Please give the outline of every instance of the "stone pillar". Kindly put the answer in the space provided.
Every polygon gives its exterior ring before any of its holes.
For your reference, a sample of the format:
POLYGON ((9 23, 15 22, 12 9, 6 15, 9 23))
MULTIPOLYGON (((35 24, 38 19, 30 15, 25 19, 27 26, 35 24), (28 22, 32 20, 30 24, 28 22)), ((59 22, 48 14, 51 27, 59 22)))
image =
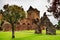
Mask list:
POLYGON ((55 26, 52 26, 52 24, 47 24, 46 33, 46 34, 51 35, 56 35, 56 30, 55 26))
POLYGON ((35 33, 38 34, 42 34, 41 23, 40 21, 38 24, 37 22, 37 28, 35 29, 35 33))

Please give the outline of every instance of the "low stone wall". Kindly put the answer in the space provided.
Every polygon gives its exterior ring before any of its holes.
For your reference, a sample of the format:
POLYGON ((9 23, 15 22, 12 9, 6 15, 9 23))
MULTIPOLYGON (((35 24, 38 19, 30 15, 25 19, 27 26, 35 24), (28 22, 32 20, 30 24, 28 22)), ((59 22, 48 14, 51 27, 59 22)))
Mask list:
MULTIPOLYGON (((26 30, 35 30, 36 29, 36 25, 35 24, 31 25, 32 24, 26 25, 20 25, 20 23, 18 24, 16 24, 15 29, 15 31, 26 30)), ((3 31, 11 31, 12 29, 12 27, 10 23, 5 23, 1 26, 3 27, 3 31)))

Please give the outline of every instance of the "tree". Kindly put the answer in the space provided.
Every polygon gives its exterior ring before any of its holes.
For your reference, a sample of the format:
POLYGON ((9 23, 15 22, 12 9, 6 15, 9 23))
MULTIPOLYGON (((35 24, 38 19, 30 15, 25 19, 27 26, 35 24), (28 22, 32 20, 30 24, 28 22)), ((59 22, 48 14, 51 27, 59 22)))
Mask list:
MULTIPOLYGON (((52 12, 55 18, 59 20, 58 21, 60 21, 60 0, 53 0, 52 3, 53 4, 49 7, 47 11, 50 12, 52 12)), ((58 23, 59 25, 60 22, 58 23)))
POLYGON ((52 4, 48 9, 47 11, 49 12, 53 12, 53 14, 55 18, 59 18, 60 16, 60 0, 53 0, 52 4))
POLYGON ((60 21, 58 21, 57 29, 60 30, 60 21))
POLYGON ((58 23, 58 26, 60 26, 60 20, 58 23))
POLYGON ((2 15, 3 11, 4 10, 0 10, 0 31, 2 31, 2 24, 4 23, 2 15))
POLYGON ((14 31, 15 25, 18 21, 19 20, 20 20, 26 17, 25 14, 25 12, 22 7, 21 7, 14 5, 9 6, 8 4, 3 6, 4 10, 4 13, 2 13, 3 17, 3 19, 10 23, 12 26, 12 38, 15 38, 14 32, 16 31, 14 31))

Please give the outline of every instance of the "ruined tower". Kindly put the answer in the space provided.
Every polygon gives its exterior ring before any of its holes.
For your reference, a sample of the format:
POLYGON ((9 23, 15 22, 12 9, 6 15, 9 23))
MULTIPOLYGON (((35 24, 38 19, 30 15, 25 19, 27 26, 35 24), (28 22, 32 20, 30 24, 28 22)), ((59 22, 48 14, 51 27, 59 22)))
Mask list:
POLYGON ((35 9, 30 6, 30 7, 27 12, 27 18, 32 19, 40 19, 40 13, 39 15, 40 11, 38 11, 35 7, 35 9))

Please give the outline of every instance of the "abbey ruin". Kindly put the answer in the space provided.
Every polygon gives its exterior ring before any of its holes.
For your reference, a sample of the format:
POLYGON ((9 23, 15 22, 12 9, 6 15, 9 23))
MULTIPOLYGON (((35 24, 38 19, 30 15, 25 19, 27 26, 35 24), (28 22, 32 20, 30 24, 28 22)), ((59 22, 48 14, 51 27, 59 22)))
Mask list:
MULTIPOLYGON (((46 14, 46 11, 43 16, 43 17, 40 18, 40 11, 35 8, 34 9, 31 5, 27 11, 26 18, 24 18, 18 22, 17 23, 14 28, 16 30, 14 31, 27 30, 36 30, 36 34, 38 32, 39 34, 39 30, 41 33, 44 28, 46 30, 46 34, 52 34, 50 35, 56 34, 56 29, 54 25, 53 27, 53 25, 50 21, 46 14)), ((5 21, 4 22, 2 25, 2 30, 5 31, 11 31, 12 29, 12 27, 10 23, 5 21)), ((0 13, 0 19, 2 19, 2 15, 0 13)), ((25 9, 22 8, 21 10, 23 11, 25 9)), ((2 12, 1 11, 1 13, 2 13, 2 12)))

